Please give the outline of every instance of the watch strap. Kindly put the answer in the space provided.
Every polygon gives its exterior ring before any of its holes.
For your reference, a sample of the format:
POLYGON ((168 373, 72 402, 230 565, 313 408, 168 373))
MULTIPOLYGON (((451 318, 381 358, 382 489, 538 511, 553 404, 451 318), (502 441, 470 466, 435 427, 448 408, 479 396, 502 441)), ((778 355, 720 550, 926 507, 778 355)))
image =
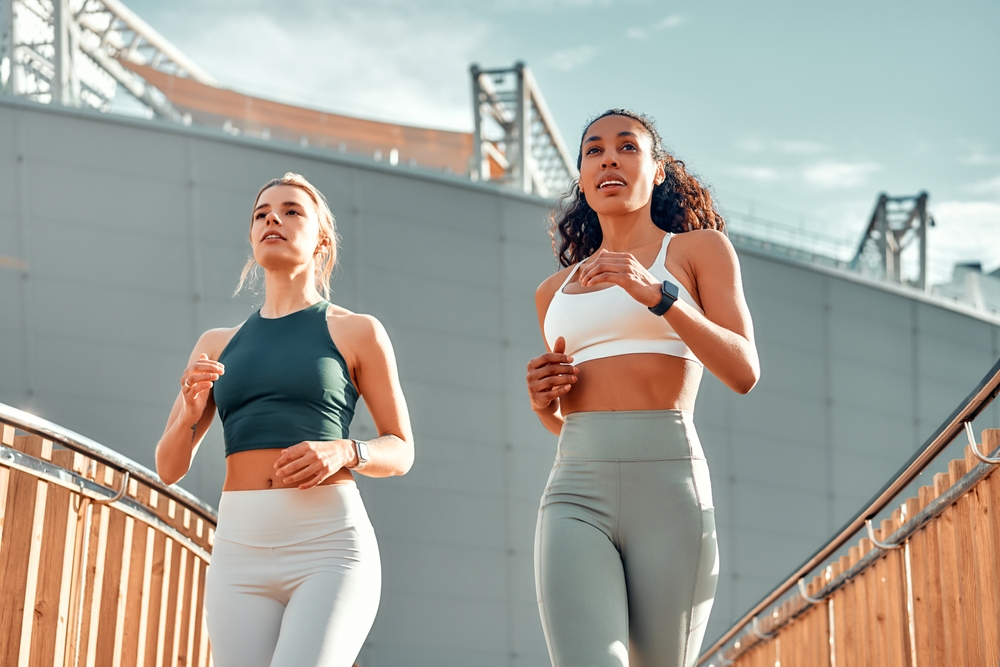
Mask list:
POLYGON ((364 467, 370 460, 368 452, 368 444, 364 441, 356 439, 351 439, 354 446, 358 462, 350 469, 358 470, 364 467))
POLYGON ((666 280, 661 283, 661 300, 659 304, 648 308, 650 312, 657 316, 663 316, 679 298, 679 290, 678 285, 666 280))

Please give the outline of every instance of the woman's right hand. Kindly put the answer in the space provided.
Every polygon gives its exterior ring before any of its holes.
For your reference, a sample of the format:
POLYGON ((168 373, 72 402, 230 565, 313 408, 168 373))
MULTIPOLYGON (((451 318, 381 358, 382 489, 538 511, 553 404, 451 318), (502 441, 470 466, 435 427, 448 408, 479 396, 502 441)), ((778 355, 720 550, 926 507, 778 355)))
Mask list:
POLYGON ((224 367, 221 363, 209 359, 208 354, 202 353, 196 361, 183 372, 181 379, 181 394, 183 399, 182 412, 185 416, 196 420, 200 419, 207 405, 209 395, 214 383, 224 372, 224 367))
POLYGON ((554 344, 552 352, 548 352, 533 359, 527 365, 527 381, 529 396, 533 411, 551 411, 553 402, 568 393, 577 379, 577 368, 572 365, 573 358, 565 354, 566 343, 563 337, 559 337, 554 344))

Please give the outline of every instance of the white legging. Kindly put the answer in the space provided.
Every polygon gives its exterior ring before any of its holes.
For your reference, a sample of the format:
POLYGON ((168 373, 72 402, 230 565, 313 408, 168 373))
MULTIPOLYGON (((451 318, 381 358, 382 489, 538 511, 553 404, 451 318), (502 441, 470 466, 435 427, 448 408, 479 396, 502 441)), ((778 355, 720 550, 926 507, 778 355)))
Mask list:
POLYGON ((206 583, 205 603, 214 664, 218 667, 351 667, 374 621, 381 592, 381 570, 377 542, 358 490, 354 484, 337 484, 305 490, 291 489, 225 492, 220 502, 219 523, 206 583))

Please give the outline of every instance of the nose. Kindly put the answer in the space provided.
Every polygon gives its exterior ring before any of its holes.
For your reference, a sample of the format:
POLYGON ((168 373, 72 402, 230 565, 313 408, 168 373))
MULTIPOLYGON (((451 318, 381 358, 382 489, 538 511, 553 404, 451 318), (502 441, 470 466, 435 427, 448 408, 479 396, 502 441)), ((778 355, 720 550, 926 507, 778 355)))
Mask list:
POLYGON ((607 153, 602 161, 602 168, 614 168, 619 166, 616 158, 612 156, 608 156, 607 153))
POLYGON ((276 213, 273 211, 269 212, 265 218, 265 224, 268 225, 273 224, 278 225, 282 224, 276 213))

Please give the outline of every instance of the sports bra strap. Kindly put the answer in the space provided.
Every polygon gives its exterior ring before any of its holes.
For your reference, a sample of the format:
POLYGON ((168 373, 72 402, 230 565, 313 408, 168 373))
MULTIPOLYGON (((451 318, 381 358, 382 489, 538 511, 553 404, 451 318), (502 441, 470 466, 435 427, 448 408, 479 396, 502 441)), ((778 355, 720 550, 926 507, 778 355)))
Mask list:
POLYGON ((651 268, 656 267, 664 267, 668 245, 673 235, 673 233, 666 233, 659 252, 651 268))
POLYGON ((557 292, 562 292, 567 284, 568 284, 576 273, 582 263, 582 261, 575 264, 571 269, 568 274, 566 278, 560 286, 557 292))

